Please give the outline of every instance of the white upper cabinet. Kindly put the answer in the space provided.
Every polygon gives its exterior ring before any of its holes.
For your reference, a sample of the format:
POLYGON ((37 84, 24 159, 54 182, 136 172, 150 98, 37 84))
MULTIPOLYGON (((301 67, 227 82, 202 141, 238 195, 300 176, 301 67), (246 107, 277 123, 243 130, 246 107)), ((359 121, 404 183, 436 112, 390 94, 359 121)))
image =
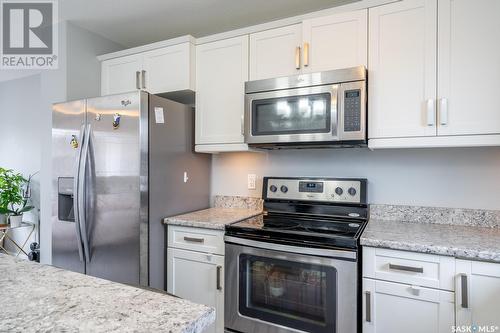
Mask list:
POLYGON ((500 134, 500 0, 439 0, 438 17, 439 30, 438 43, 438 74, 439 122, 438 135, 447 135, 500 134))
MULTIPOLYGON (((471 326, 475 324, 479 326, 487 326, 500 327, 500 317, 499 313, 500 305, 500 264, 496 263, 492 263, 463 260, 457 260, 456 265, 457 276, 456 299, 457 326, 471 326)), ((489 331, 494 333, 494 330, 489 331)))
POLYGON ((143 53, 143 69, 145 72, 143 86, 147 91, 154 94, 168 92, 183 90, 195 90, 195 46, 190 43, 184 43, 143 53))
POLYGON ((301 48, 302 42, 302 24, 298 24, 256 33, 250 35, 250 80, 257 80, 299 74, 301 70, 301 62, 302 52, 301 48))
POLYGON ((103 61, 101 67, 101 95, 108 95, 132 91, 140 88, 140 78, 142 67, 142 55, 138 54, 103 61))
POLYGON ((142 52, 131 50, 131 52, 139 52, 131 55, 119 56, 102 61, 101 66, 101 94, 105 95, 128 92, 139 89, 147 91, 154 94, 195 89, 195 48, 193 43, 189 42, 185 42, 142 52))
POLYGON ((407 0, 369 9, 369 20, 370 24, 368 73, 369 81, 369 129, 369 138, 436 136, 436 119, 435 108, 436 86, 436 38, 437 0, 407 0))
POLYGON ((245 36, 237 37, 199 45, 196 48, 196 141, 196 151, 203 151, 203 147, 197 145, 210 145, 225 144, 240 148, 244 141, 243 132, 244 97, 244 84, 248 79, 248 51, 249 37, 245 36))
POLYGON ((315 72, 352 67, 362 65, 367 66, 367 37, 368 29, 367 10, 359 10, 306 20, 303 21, 303 58, 302 60, 304 72, 315 72))
POLYGON ((373 149, 384 148, 490 146, 500 146, 500 47, 500 0, 404 0, 369 9, 370 34, 369 44, 369 147, 373 149))

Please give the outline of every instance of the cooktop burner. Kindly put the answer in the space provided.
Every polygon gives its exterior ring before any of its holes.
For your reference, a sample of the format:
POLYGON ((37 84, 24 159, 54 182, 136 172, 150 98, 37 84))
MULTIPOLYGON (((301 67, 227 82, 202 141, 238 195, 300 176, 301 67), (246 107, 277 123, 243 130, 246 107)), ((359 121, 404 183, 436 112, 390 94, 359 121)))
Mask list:
POLYGON ((357 248, 359 238, 363 231, 368 220, 368 206, 366 202, 366 180, 360 179, 277 178, 266 178, 264 180, 264 188, 263 193, 265 214, 259 218, 253 218, 252 222, 244 221, 226 226, 226 234, 232 236, 276 243, 291 244, 298 246, 311 246, 323 248, 357 248))
POLYGON ((335 236, 354 237, 361 227, 361 223, 357 221, 353 221, 349 222, 337 220, 327 220, 320 218, 311 217, 307 218, 300 218, 293 216, 275 216, 270 215, 266 216, 263 216, 263 221, 262 230, 284 230, 302 233, 318 234, 322 236, 335 236))

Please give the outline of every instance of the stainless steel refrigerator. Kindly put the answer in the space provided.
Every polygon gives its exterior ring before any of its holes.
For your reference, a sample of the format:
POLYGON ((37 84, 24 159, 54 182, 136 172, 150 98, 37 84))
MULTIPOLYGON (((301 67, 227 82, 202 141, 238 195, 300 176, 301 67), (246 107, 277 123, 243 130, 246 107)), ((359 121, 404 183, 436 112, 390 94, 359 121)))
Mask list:
POLYGON ((55 266, 118 282, 165 289, 166 234, 162 218, 209 207, 210 156, 194 153, 194 111, 191 107, 137 90, 131 93, 94 98, 53 105, 53 188, 52 241, 52 262, 55 266))

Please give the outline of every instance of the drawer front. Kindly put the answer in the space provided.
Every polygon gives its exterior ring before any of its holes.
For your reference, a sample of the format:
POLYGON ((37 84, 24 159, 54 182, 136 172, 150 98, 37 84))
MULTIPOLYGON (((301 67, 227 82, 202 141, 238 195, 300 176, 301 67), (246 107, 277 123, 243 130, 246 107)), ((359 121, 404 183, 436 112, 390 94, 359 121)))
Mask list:
POLYGON ((188 250, 206 253, 218 254, 219 255, 224 255, 224 231, 214 230, 199 228, 176 226, 168 225, 168 247, 188 250))
POLYGON ((450 257, 384 249, 365 247, 363 250, 363 276, 365 277, 414 285, 454 291, 455 287, 454 281, 455 265, 455 259, 450 257))

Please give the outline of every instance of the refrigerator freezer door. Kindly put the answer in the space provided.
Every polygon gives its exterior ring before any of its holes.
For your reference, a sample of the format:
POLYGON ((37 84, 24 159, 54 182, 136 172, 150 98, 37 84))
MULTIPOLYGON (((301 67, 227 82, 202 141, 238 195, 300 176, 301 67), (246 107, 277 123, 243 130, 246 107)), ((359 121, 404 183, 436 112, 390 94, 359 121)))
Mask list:
MULTIPOLYGON (((87 118, 92 137, 87 163, 93 159, 93 164, 87 169, 86 182, 86 224, 90 256, 86 274, 118 282, 138 285, 140 274, 140 248, 141 192, 140 184, 141 176, 141 119, 143 108, 147 118, 147 94, 140 92, 102 97, 87 100, 87 118)), ((143 164, 147 164, 147 159, 143 164)))
POLYGON ((74 196, 76 190, 75 183, 79 156, 85 122, 85 100, 70 102, 53 105, 53 127, 52 132, 53 170, 52 177, 53 191, 52 208, 52 265, 85 274, 85 264, 82 246, 79 235, 77 233, 78 227, 74 209, 75 205, 74 196))

